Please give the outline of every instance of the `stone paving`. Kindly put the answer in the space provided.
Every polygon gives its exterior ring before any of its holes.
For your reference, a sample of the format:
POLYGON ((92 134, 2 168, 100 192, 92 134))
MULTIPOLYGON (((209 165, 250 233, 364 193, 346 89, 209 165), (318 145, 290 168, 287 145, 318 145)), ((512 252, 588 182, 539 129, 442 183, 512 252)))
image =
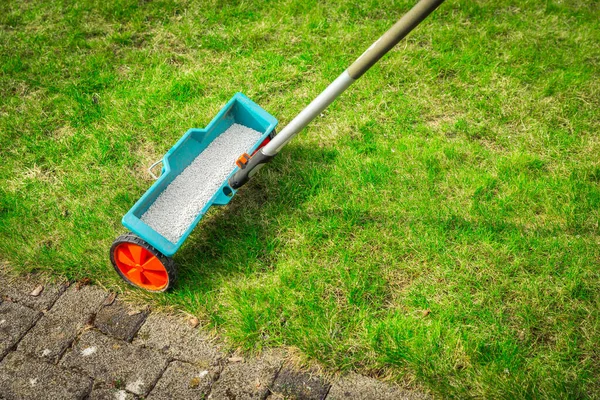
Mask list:
POLYGON ((429 398, 421 393, 407 391, 354 373, 331 381, 319 374, 298 370, 286 363, 285 353, 277 350, 264 351, 259 357, 248 359, 227 353, 221 346, 200 329, 193 327, 184 319, 134 308, 120 301, 115 295, 95 286, 59 284, 43 285, 33 277, 14 279, 0 271, 0 399, 83 399, 106 400, 153 399, 272 400, 287 399, 308 400, 375 399, 392 400, 429 398))

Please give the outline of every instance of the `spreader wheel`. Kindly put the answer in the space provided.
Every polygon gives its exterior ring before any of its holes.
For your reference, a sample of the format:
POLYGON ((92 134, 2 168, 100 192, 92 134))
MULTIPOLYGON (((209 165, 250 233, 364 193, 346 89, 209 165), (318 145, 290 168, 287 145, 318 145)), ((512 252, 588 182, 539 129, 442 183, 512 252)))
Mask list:
POLYGON ((163 254, 134 234, 129 233, 119 236, 113 243, 110 250, 110 259, 115 269, 125 281, 134 286, 153 292, 163 292, 173 285, 176 279, 176 268, 173 260, 163 254))

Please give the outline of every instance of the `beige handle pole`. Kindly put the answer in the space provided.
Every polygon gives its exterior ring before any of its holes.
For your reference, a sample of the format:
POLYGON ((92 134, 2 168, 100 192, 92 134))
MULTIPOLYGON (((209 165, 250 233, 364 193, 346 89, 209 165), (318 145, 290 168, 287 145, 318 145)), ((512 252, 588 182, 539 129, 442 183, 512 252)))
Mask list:
POLYGON ((345 71, 340 75, 267 144, 252 156, 245 167, 238 170, 229 180, 229 184, 233 189, 237 189, 243 185, 263 166, 268 162, 295 136, 353 83, 434 10, 445 0, 421 0, 403 17, 366 51, 345 71))
POLYGON ((395 24, 361 55, 347 70, 351 78, 358 79, 385 54, 390 50, 414 28, 445 0, 421 0, 395 24))

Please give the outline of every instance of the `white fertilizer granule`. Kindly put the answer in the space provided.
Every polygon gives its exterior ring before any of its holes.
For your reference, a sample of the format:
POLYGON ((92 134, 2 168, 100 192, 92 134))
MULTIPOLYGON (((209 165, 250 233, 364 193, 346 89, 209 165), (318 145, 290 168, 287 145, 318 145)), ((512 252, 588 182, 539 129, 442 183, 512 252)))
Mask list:
POLYGON ((173 243, 176 243, 192 223, 201 210, 220 187, 235 167, 235 162, 240 155, 247 151, 259 140, 261 133, 245 126, 238 124, 234 124, 221 134, 187 167, 172 181, 143 215, 140 219, 152 228, 173 243))

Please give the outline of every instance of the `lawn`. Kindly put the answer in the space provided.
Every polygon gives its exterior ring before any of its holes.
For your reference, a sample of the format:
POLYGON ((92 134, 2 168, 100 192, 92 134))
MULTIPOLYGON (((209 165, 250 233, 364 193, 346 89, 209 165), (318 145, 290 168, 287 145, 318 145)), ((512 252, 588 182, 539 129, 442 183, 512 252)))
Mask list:
POLYGON ((124 232, 120 219, 152 182, 145 168, 162 156, 188 128, 205 126, 236 91, 243 92, 280 120, 280 129, 412 5, 413 1, 317 2, 313 0, 251 1, 63 1, 2 1, 0 5, 0 259, 19 272, 38 271, 72 279, 91 278, 95 283, 122 290, 137 300, 196 314, 234 347, 252 351, 275 346, 290 347, 301 361, 320 364, 332 372, 352 370, 416 387, 441 397, 530 398, 600 398, 600 5, 594 1, 448 1, 305 130, 224 208, 212 209, 175 257, 181 279, 169 294, 149 295, 123 285, 109 263, 108 250, 114 238, 124 232))

